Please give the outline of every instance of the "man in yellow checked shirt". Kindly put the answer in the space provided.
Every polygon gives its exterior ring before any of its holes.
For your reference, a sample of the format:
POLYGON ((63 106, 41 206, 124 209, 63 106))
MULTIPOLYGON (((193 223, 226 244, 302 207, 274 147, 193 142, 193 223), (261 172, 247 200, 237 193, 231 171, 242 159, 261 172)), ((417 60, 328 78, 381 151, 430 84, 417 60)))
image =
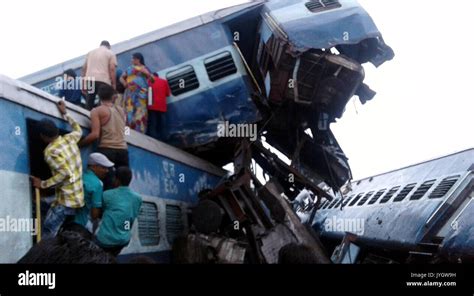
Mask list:
POLYGON ((39 129, 39 133, 42 140, 49 145, 44 150, 45 161, 49 166, 53 177, 43 181, 36 177, 31 176, 33 186, 37 188, 43 189, 55 187, 55 199, 45 218, 43 228, 43 238, 50 238, 56 235, 65 221, 73 218, 77 210, 85 206, 82 177, 82 162, 79 148, 77 144, 82 136, 82 131, 80 125, 67 113, 65 103, 61 100, 58 104, 58 109, 65 119, 71 124, 73 131, 63 136, 59 135, 59 130, 53 121, 46 119, 40 120, 39 129))

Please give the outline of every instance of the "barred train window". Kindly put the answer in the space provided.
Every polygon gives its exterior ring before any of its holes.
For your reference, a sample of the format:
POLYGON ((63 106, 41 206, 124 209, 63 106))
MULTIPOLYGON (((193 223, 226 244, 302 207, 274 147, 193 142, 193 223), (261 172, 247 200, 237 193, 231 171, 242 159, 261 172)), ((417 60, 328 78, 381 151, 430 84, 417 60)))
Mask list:
POLYGON ((173 71, 168 73, 167 73, 166 77, 168 81, 172 94, 175 96, 188 92, 195 89, 199 88, 199 82, 193 67, 189 65, 173 71))
POLYGON ((442 198, 446 195, 458 180, 461 177, 458 175, 454 176, 448 177, 442 180, 429 196, 430 199, 442 198))
POLYGON ((211 81, 215 81, 226 77, 238 72, 231 54, 230 52, 226 51, 214 56, 207 59, 204 62, 206 70, 211 81))
POLYGON ((181 207, 176 205, 166 205, 166 229, 168 241, 171 245, 174 242, 175 238, 183 234, 184 230, 183 216, 181 207))
POLYGON ((309 11, 314 12, 312 13, 320 12, 326 10, 342 7, 338 0, 311 0, 307 2, 306 1, 305 5, 309 11))
POLYGON ((138 218, 138 225, 139 239, 142 246, 154 246, 158 245, 160 240, 159 229, 159 214, 158 209, 155 203, 149 202, 143 202, 140 211, 138 218))
POLYGON ((422 198, 429 190, 434 184, 436 181, 436 179, 432 179, 432 180, 425 181, 424 183, 420 185, 410 198, 410 200, 418 200, 422 198))

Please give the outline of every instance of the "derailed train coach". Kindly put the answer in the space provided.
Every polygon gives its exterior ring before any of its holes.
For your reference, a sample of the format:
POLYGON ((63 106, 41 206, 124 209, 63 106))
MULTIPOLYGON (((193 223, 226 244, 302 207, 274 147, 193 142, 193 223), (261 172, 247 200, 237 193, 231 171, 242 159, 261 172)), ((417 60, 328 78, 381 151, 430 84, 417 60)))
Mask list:
MULTIPOLYGON (((474 262, 474 202, 474 148, 353 182, 351 188, 344 197, 321 203, 314 220, 313 227, 320 235, 327 249, 333 256, 333 262, 344 263, 406 263, 410 262, 437 263, 446 262, 461 263, 474 262)), ((298 214, 305 220, 309 214, 302 211, 298 214)))
MULTIPOLYGON (((376 94, 363 82, 365 73, 362 64, 372 62, 376 67, 393 58, 393 51, 385 44, 381 35, 367 12, 354 0, 270 0, 266 1, 255 1, 208 13, 112 46, 112 50, 117 54, 120 69, 127 67, 132 52, 138 51, 144 54, 148 66, 170 82, 172 94, 168 101, 168 110, 160 134, 160 140, 186 150, 219 166, 232 162, 239 139, 219 137, 218 126, 224 122, 232 124, 257 124, 259 136, 263 136, 268 143, 290 158, 296 169, 317 184, 324 182, 336 190, 352 178, 347 158, 330 130, 330 124, 342 115, 349 99, 356 94, 364 104, 376 94)), ((53 94, 57 93, 56 78, 70 67, 79 73, 84 61, 83 56, 30 75, 21 80, 53 94)))

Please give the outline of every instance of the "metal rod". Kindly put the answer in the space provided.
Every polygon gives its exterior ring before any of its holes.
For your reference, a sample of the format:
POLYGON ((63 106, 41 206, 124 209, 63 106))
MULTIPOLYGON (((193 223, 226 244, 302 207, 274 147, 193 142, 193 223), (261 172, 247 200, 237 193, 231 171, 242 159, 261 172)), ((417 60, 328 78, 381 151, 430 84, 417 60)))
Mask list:
POLYGON ((36 188, 35 189, 36 210, 36 219, 37 231, 37 235, 36 240, 38 244, 41 240, 41 200, 40 189, 36 188))

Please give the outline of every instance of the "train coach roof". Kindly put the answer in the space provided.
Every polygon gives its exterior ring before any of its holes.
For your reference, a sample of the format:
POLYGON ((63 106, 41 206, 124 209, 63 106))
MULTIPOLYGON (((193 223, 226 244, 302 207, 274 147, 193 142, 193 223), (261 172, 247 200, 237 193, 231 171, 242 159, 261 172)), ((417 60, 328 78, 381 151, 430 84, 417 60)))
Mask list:
POLYGON ((439 157, 401 168, 384 173, 358 180, 351 183, 353 190, 359 189, 380 187, 393 185, 397 185, 410 182, 417 182, 430 179, 435 179, 441 177, 460 173, 474 170, 474 148, 469 149, 439 157))

